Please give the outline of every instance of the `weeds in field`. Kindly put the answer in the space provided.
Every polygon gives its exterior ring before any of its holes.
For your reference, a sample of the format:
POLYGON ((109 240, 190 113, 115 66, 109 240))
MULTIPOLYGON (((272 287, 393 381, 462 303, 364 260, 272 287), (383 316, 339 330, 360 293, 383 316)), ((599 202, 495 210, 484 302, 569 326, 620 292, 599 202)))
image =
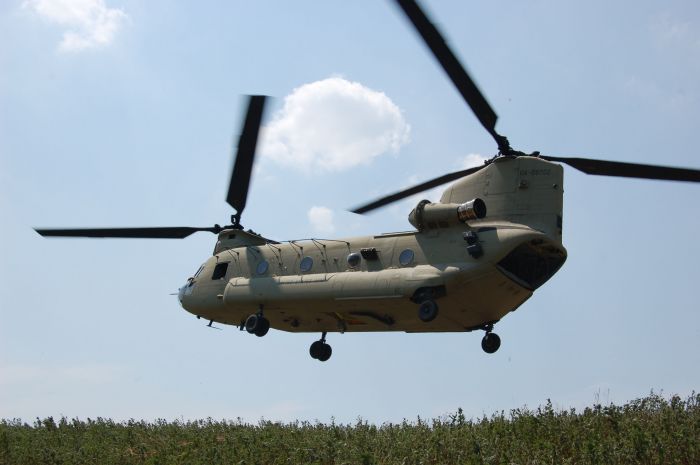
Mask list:
POLYGON ((0 420, 0 464, 351 464, 688 464, 700 464, 700 394, 693 394, 684 400, 676 396, 667 399, 653 393, 621 406, 597 404, 580 412, 555 410, 550 401, 535 410, 524 408, 475 420, 465 418, 461 408, 454 414, 427 422, 422 420, 377 426, 360 420, 353 424, 295 422, 287 424, 265 421, 253 425, 240 422, 206 420, 168 422, 164 420, 116 422, 108 419, 83 420, 62 418, 57 422, 52 418, 38 419, 31 425, 18 420, 0 420))

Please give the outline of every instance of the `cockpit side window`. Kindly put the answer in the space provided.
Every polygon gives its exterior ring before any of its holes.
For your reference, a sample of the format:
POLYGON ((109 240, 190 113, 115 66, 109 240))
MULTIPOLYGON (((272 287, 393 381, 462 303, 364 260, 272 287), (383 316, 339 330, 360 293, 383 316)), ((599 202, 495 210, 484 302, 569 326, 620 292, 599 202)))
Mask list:
POLYGON ((204 268, 204 265, 201 265, 197 271, 193 276, 193 278, 197 278, 200 274, 204 268))
POLYGON ((214 280, 225 278, 229 262, 224 262, 222 263, 218 263, 215 267, 211 279, 214 280))

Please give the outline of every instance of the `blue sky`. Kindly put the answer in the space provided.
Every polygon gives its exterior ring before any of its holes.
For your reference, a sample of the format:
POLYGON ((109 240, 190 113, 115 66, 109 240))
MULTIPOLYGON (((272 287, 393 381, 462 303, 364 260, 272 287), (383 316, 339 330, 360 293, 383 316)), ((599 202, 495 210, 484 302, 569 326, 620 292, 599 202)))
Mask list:
MULTIPOLYGON (((46 240, 34 233, 32 227, 207 225, 226 222, 231 212, 224 199, 246 93, 275 96, 267 113, 265 136, 243 223, 270 238, 340 237, 408 229, 407 215, 417 198, 360 217, 345 210, 362 202, 493 154, 496 148, 396 7, 390 1, 202 2, 179 4, 155 0, 33 0, 1 2, 0 16, 0 417, 73 416, 83 417, 297 419, 394 421, 447 414, 461 407, 471 416, 552 400, 559 408, 580 407, 596 400, 620 402, 657 390, 685 395, 700 386, 700 316, 697 300, 700 218, 698 185, 586 176, 567 167, 565 177, 564 243, 570 256, 562 270, 517 311, 495 326, 504 343, 498 353, 489 356, 480 351, 481 334, 333 334, 333 358, 324 365, 308 357, 308 346, 317 336, 274 331, 259 340, 230 327, 214 332, 181 308, 171 295, 212 251, 215 237, 203 232, 184 240, 46 240), (291 168, 286 157, 304 158, 303 169, 291 168), (367 114, 383 115, 368 125, 367 114)), ((498 128, 519 150, 699 168, 697 144, 700 112, 700 5, 691 1, 616 3, 508 0, 503 2, 423 2, 500 117, 498 128)))

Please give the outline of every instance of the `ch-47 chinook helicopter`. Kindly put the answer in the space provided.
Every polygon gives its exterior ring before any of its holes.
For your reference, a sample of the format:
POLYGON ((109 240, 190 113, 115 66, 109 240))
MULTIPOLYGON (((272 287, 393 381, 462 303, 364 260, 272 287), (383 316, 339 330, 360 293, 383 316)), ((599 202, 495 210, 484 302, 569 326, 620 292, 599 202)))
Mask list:
POLYGON ((487 354, 498 350, 501 340, 493 331, 494 324, 521 305, 561 268, 568 254, 562 243, 563 169, 559 161, 588 174, 679 181, 700 182, 700 170, 580 158, 555 157, 513 150, 507 139, 496 131, 496 114, 438 32, 414 0, 396 0, 486 130, 498 144, 498 154, 481 166, 449 173, 352 210, 361 214, 454 180, 437 203, 422 201, 408 214, 413 231, 334 240, 273 241, 242 227, 241 215, 245 207, 265 97, 250 97, 226 200, 235 210, 230 226, 82 229, 36 229, 43 236, 146 238, 184 238, 200 230, 218 234, 213 254, 179 290, 178 299, 186 310, 209 321, 234 325, 261 338, 272 328, 291 332, 322 333, 321 338, 310 345, 310 356, 323 362, 330 358, 332 350, 325 337, 330 332, 398 331, 413 332, 457 332, 485 330, 481 345, 487 354))

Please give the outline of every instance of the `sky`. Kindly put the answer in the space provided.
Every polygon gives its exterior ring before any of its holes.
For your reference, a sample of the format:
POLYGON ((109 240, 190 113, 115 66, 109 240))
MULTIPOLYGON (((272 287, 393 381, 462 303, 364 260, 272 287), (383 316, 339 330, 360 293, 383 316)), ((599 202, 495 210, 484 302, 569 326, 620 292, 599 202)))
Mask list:
MULTIPOLYGON (((439 199, 440 188, 361 217, 346 210, 376 197, 494 156, 496 147, 392 1, 167 2, 160 0, 10 0, 0 3, 0 417, 28 419, 47 416, 170 419, 225 418, 354 422, 359 417, 377 424, 442 416, 461 408, 471 417, 552 401, 559 408, 580 408, 597 401, 621 403, 654 392, 688 395, 700 386, 700 337, 699 275, 700 185, 597 177, 565 168, 564 244, 570 253, 565 266, 522 307, 495 325, 503 346, 492 356, 480 350, 481 333, 429 334, 388 333, 328 335, 334 356, 324 364, 308 357, 308 347, 319 335, 273 331, 259 339, 228 326, 214 331, 179 306, 174 293, 212 252, 215 236, 202 232, 183 240, 127 240, 43 239, 33 227, 206 226, 226 223, 232 212, 224 200, 247 94, 271 95, 243 224, 272 239, 336 238, 410 229, 406 215, 420 198, 439 199)), ((700 4, 689 0, 623 2, 551 0, 484 2, 443 0, 422 3, 500 117, 497 128, 521 151, 700 168, 696 145, 700 124, 700 4)))

